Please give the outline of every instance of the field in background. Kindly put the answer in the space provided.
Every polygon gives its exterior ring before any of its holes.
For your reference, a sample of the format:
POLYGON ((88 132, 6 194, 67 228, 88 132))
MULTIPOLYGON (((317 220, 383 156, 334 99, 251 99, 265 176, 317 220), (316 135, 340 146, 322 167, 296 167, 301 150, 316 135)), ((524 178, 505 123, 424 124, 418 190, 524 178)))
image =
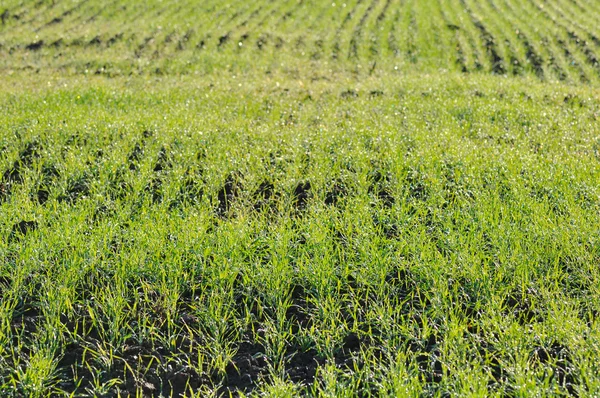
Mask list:
POLYGON ((0 6, 0 271, 0 396, 305 396, 328 397, 407 396, 594 396, 600 394, 600 126, 599 64, 600 6, 595 1, 431 0, 198 2, 124 1, 4 1, 0 6))
POLYGON ((485 1, 463 0, 371 0, 323 1, 307 0, 206 2, 188 1, 168 2, 156 0, 146 1, 50 0, 30 1, 4 0, 0 8, 0 70, 10 73, 25 70, 37 72, 51 71, 63 74, 97 74, 109 76, 121 76, 184 73, 265 72, 283 68, 293 75, 316 65, 316 77, 327 78, 329 69, 348 69, 356 74, 385 75, 399 70, 479 72, 511 76, 532 75, 544 80, 557 80, 578 83, 599 82, 600 5, 592 0, 489 0, 485 1))

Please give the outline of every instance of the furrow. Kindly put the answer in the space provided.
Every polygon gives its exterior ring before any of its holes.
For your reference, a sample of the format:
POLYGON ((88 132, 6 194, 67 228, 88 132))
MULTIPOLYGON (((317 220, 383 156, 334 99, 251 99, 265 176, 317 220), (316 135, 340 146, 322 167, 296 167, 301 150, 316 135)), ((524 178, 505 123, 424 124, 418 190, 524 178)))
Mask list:
POLYGON ((389 36, 393 29, 395 21, 395 16, 392 11, 393 8, 399 9, 399 4, 395 4, 395 0, 386 0, 378 13, 374 24, 371 30, 372 39, 369 48, 369 53, 373 56, 378 56, 382 58, 389 56, 391 53, 386 43, 389 36))
POLYGON ((400 52, 398 41, 395 31, 397 26, 399 23, 401 16, 401 11, 406 0, 401 0, 401 4, 396 10, 392 19, 391 24, 390 30, 388 34, 387 40, 387 44, 388 50, 395 56, 399 56, 400 52))
POLYGON ((571 42, 583 55, 587 64, 596 71, 596 74, 600 75, 600 65, 598 56, 592 47, 600 45, 600 39, 591 32, 577 23, 573 18, 568 18, 563 14, 563 10, 560 9, 553 6, 554 13, 547 10, 551 7, 543 7, 547 17, 558 22, 555 23, 566 33, 568 38, 571 42), (565 21, 564 23, 559 21, 565 21))
POLYGON ((545 7, 534 0, 528 0, 547 20, 552 21, 556 28, 555 35, 555 40, 564 50, 565 57, 570 60, 572 65, 579 71, 581 81, 589 81, 589 75, 592 74, 598 76, 600 72, 600 66, 598 63, 598 59, 592 49, 588 46, 588 42, 580 37, 573 28, 567 26, 561 22, 559 17, 548 10, 549 7, 545 7), (568 39, 571 45, 566 44, 568 39))
MULTIPOLYGON (((516 29, 516 35, 518 40, 520 40, 525 50, 525 55, 527 62, 538 77, 543 78, 550 78, 553 76, 560 80, 567 80, 569 76, 568 68, 564 59, 555 49, 550 46, 548 39, 541 36, 540 30, 532 31, 529 27, 528 20, 535 17, 530 15, 528 10, 521 8, 517 9, 509 0, 502 0, 503 7, 506 11, 506 15, 512 22, 516 29)), ((520 7, 523 7, 523 3, 518 3, 520 7)))
POLYGON ((548 22, 542 25, 543 29, 538 29, 539 39, 543 45, 550 53, 549 60, 556 64, 557 59, 561 61, 561 68, 568 75, 568 79, 574 82, 584 81, 588 79, 582 67, 582 64, 574 52, 564 45, 567 43, 567 38, 562 36, 560 27, 541 10, 536 5, 533 1, 528 0, 523 2, 518 3, 521 8, 529 18, 534 18, 537 20, 544 19, 548 22))
POLYGON ((490 32, 481 20, 477 17, 473 11, 468 5, 465 0, 461 0, 461 3, 468 13, 473 24, 479 32, 481 41, 487 54, 491 66, 490 71, 495 74, 505 74, 507 72, 504 59, 501 57, 495 37, 490 32))
POLYGON ((461 29, 459 23, 455 20, 451 20, 451 18, 448 14, 448 9, 447 11, 443 5, 442 0, 438 0, 439 7, 440 7, 443 20, 444 26, 452 32, 454 37, 453 48, 456 52, 454 63, 458 70, 464 73, 469 72, 468 64, 465 52, 464 45, 461 39, 461 29))
POLYGON ((349 25, 354 16, 360 8, 364 0, 358 0, 354 6, 348 12, 344 17, 340 26, 336 29, 332 45, 332 52, 331 57, 334 59, 338 59, 341 49, 342 34, 344 31, 347 25, 349 25))
POLYGON ((351 59, 358 59, 358 48, 363 35, 363 30, 365 26, 367 20, 369 16, 379 3, 380 0, 373 0, 369 5, 361 17, 358 23, 354 29, 350 40, 348 58, 351 59))

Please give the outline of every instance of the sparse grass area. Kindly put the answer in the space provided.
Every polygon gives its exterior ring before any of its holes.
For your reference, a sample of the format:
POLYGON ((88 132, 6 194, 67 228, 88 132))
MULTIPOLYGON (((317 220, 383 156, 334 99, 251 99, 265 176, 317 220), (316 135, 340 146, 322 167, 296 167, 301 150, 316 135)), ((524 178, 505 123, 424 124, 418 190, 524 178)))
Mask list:
POLYGON ((536 2, 383 1, 338 3, 292 1, 218 4, 146 2, 7 2, 0 6, 0 70, 6 73, 0 89, 0 396, 318 396, 600 396, 600 217, 600 97, 592 58, 596 44, 595 4, 584 0, 536 2), (565 42, 558 57, 543 42, 550 36, 565 42), (526 24, 537 9, 544 17, 537 28, 526 24), (201 28, 188 26, 197 15, 211 16, 201 28))

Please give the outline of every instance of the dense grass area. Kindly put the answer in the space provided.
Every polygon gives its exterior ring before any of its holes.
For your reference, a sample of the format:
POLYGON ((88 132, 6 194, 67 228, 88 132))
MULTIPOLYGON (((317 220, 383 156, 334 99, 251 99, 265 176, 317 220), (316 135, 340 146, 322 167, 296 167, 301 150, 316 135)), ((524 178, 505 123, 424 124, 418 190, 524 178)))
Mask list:
POLYGON ((598 4, 587 0, 557 1, 349 1, 342 3, 299 1, 215 2, 59 1, 26 2, 7 0, 0 5, 0 236, 0 396, 351 396, 600 396, 600 186, 600 96, 597 88, 598 4))

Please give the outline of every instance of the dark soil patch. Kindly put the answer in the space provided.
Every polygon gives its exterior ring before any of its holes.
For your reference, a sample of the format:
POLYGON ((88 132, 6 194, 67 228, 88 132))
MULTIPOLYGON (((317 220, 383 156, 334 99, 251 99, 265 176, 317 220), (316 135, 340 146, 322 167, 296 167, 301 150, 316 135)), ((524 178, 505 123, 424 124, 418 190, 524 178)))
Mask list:
POLYGON ((15 165, 4 172, 2 180, 5 184, 19 184, 23 182, 23 177, 21 173, 21 169, 19 164, 15 163, 15 165))
POLYGON ((286 320, 290 321, 292 325, 292 330, 293 334, 297 334, 301 328, 309 328, 312 321, 309 313, 316 311, 315 306, 311 304, 307 301, 308 295, 303 285, 297 284, 290 291, 291 304, 286 311, 286 320))
POLYGON ((0 203, 2 203, 6 201, 10 195, 11 193, 11 188, 10 184, 7 184, 3 182, 0 182, 0 203))
POLYGON ((155 176, 151 178, 151 179, 145 187, 144 190, 145 193, 150 195, 153 203, 158 203, 162 202, 163 197, 162 192, 162 180, 159 176, 155 176))
POLYGON ((431 384, 439 384, 444 379, 444 370, 441 361, 441 353, 438 347, 442 344, 439 338, 434 332, 424 341, 414 341, 409 344, 409 350, 417 354, 416 357, 416 362, 419 369, 422 380, 426 383, 431 384))
POLYGON ((331 186, 330 190, 326 193, 325 200, 325 205, 331 205, 336 206, 340 200, 348 195, 348 190, 346 184, 342 180, 338 179, 327 185, 331 186))
POLYGON ((306 209, 308 201, 311 196, 311 185, 309 181, 305 181, 299 183, 295 188, 293 194, 293 205, 296 210, 301 211, 306 209))
POLYGON ((407 174, 405 180, 405 188, 408 192, 408 198, 414 200, 423 201, 427 200, 428 196, 428 189, 427 184, 422 174, 416 170, 410 169, 407 174))
POLYGON ((50 195, 50 191, 49 190, 44 188, 41 188, 36 191, 35 195, 35 199, 40 205, 44 205, 49 199, 50 195))
POLYGON ((134 147, 128 156, 129 168, 129 169, 133 171, 138 170, 139 166, 139 162, 142 160, 144 153, 142 147, 139 143, 135 143, 134 147))
POLYGON ((95 225, 96 224, 100 222, 106 218, 115 215, 115 211, 113 207, 109 204, 104 204, 99 206, 95 209, 95 210, 92 216, 92 221, 95 225))
POLYGON ((39 143, 35 141, 30 141, 26 146, 19 154, 19 160, 23 166, 30 167, 35 159, 40 157, 40 153, 41 147, 39 143))
POLYGON ((5 9, 0 15, 0 19, 2 23, 2 25, 4 25, 6 24, 6 20, 10 17, 10 13, 8 9, 5 9))
MULTIPOLYGON (((200 374, 180 361, 168 361, 169 352, 161 347, 154 347, 149 344, 140 344, 130 339, 120 351, 108 370, 100 373, 102 382, 126 375, 126 382, 118 384, 111 388, 107 396, 135 396, 139 389, 146 396, 163 396, 182 397, 191 390, 196 390, 203 385, 213 385, 206 375, 200 374), (136 374, 131 374, 132 365, 136 374)), ((90 354, 85 352, 88 346, 94 347, 94 338, 87 337, 83 340, 72 342, 66 346, 57 367, 63 381, 60 385, 62 389, 69 392, 82 393, 91 386, 92 374, 84 364, 90 362, 90 354)))
POLYGON ((219 37, 217 47, 219 47, 219 48, 226 44, 229 41, 230 37, 230 33, 226 33, 226 34, 219 37))
POLYGON ((50 182, 55 180, 59 178, 60 177, 60 173, 57 168, 53 165, 45 165, 42 169, 42 177, 45 183, 46 182, 50 182))
POLYGON ((538 78, 542 78, 544 76, 543 65, 543 60, 541 56, 537 54, 527 38, 521 33, 517 34, 521 39, 526 51, 525 55, 529 64, 530 64, 534 72, 538 78))
POLYGON ((96 36, 90 40, 87 45, 90 46, 98 46, 102 44, 102 41, 100 37, 98 36, 96 36))
POLYGON ((67 188, 64 194, 60 195, 58 198, 59 202, 66 202, 70 204, 74 204, 78 201, 90 195, 90 191, 91 179, 88 175, 84 174, 83 176, 70 178, 67 185, 67 188))
POLYGON ((401 227, 394 219, 376 214, 373 214, 372 218, 374 226, 379 233, 389 239, 395 239, 399 237, 401 231, 401 227))
POLYGON ((12 226, 10 235, 9 236, 9 241, 17 241, 28 234, 30 232, 36 231, 39 225, 36 221, 28 221, 22 220, 12 226))
MULTIPOLYGON (((255 390, 261 381, 269 382, 270 378, 269 374, 270 364, 264 352, 264 347, 257 343, 243 342, 239 347, 238 351, 226 369, 226 377, 219 391, 219 396, 236 396, 240 393, 248 394, 255 390)), ((290 346, 287 351, 288 359, 284 366, 286 376, 293 383, 310 387, 315 382, 318 368, 326 364, 327 360, 314 349, 304 350, 297 346, 290 346)), ((334 354, 334 361, 337 366, 348 369, 354 369, 354 358, 364 345, 362 340, 355 333, 350 333, 345 338, 341 348, 334 354)))
POLYGON ((123 38, 124 34, 123 33, 119 33, 110 38, 106 41, 106 46, 109 47, 110 47, 123 38))
POLYGON ((391 188, 392 184, 392 179, 390 173, 384 172, 380 170, 375 170, 369 174, 369 185, 368 192, 373 195, 382 203, 385 208, 390 208, 394 205, 395 201, 391 188))
POLYGON ((497 45, 493 36, 486 28, 481 21, 475 20, 473 22, 476 28, 480 31, 480 35, 489 57, 491 65, 491 69, 492 73, 497 74, 505 74, 506 70, 503 58, 499 55, 497 45))
POLYGON ((26 46, 25 49, 31 51, 37 51, 44 47, 44 42, 43 40, 39 40, 31 43, 26 46))
POLYGON ((523 293, 519 291, 515 291, 508 296, 505 301, 505 310, 507 314, 512 314, 521 325, 526 325, 539 320, 539 315, 534 307, 533 301, 535 300, 537 295, 535 291, 531 289, 529 289, 523 293))
POLYGON ((394 267, 386 274, 385 280, 386 284, 392 288, 395 296, 406 297, 412 292, 416 290, 417 286, 414 275, 408 270, 402 268, 394 267))
POLYGON ((159 152, 158 157, 153 169, 154 172, 159 172, 163 171, 172 167, 172 162, 171 164, 170 156, 166 148, 162 146, 159 152))
POLYGON ((354 98, 358 98, 359 94, 357 90, 350 89, 343 91, 340 95, 341 97, 345 99, 354 98))
POLYGON ((243 189, 242 185, 240 181, 241 177, 241 174, 236 172, 231 172, 227 178, 223 186, 218 192, 217 197, 218 203, 216 211, 218 216, 222 217, 226 217, 230 211, 232 205, 239 196, 243 189))
POLYGON ((324 364, 326 362, 321 358, 320 358, 315 350, 309 350, 304 352, 296 352, 291 358, 286 365, 286 373, 291 381, 294 383, 301 383, 306 386, 310 386, 314 383, 318 367, 324 364))
POLYGON ((42 170, 42 176, 41 181, 38 185, 37 190, 35 193, 34 198, 40 205, 44 205, 49 199, 51 192, 51 188, 54 184, 56 180, 60 177, 60 173, 56 167, 52 165, 45 165, 42 170))
POLYGON ((222 386, 219 392, 219 396, 226 396, 230 394, 237 395, 239 392, 248 393, 257 387, 259 381, 268 377, 268 362, 264 352, 264 348, 259 344, 245 342, 240 345, 236 354, 226 369, 226 377, 222 386))
POLYGON ((260 211, 269 209, 273 210, 275 203, 279 196, 276 192, 274 184, 268 181, 263 181, 257 189, 253 194, 253 197, 255 201, 254 208, 256 211, 260 211))
POLYGON ((567 390, 571 396, 578 396, 577 390, 575 388, 577 382, 574 375, 574 370, 573 361, 568 348, 554 341, 549 347, 545 347, 541 346, 534 349, 532 354, 531 359, 534 364, 550 365, 553 371, 552 378, 556 380, 558 384, 567 389, 567 390))

